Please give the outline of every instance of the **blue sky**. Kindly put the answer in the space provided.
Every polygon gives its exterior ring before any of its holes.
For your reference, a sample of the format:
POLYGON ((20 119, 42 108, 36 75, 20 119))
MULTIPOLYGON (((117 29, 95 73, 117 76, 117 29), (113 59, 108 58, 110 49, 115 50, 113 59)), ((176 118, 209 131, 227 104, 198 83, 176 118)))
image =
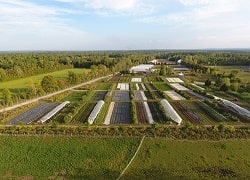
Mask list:
POLYGON ((11 50, 122 50, 145 49, 192 49, 215 48, 250 48, 250 0, 0 0, 0 51, 11 50))

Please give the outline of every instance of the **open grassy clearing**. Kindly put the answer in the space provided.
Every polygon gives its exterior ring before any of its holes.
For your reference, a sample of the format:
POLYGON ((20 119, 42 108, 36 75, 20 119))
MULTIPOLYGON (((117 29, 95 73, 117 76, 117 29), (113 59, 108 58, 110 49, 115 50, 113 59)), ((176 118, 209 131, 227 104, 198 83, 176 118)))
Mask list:
POLYGON ((1 151, 0 156, 0 175, 1 179, 65 179, 97 179, 101 177, 104 179, 114 179, 118 177, 120 173, 132 157, 139 143, 140 139, 138 138, 95 138, 73 137, 8 137, 2 136, 0 140, 1 151))
POLYGON ((231 73, 231 71, 238 71, 237 78, 238 76, 241 80, 241 81, 246 83, 250 83, 249 74, 250 76, 250 70, 248 66, 216 66, 216 67, 219 71, 221 73, 225 72, 226 75, 231 73))
POLYGON ((250 161, 249 150, 250 140, 231 140, 215 142, 209 141, 195 141, 191 142, 185 141, 178 141, 162 139, 149 138, 145 138, 142 146, 138 154, 127 171, 121 179, 222 179, 226 179, 230 178, 237 179, 250 179, 250 161))
POLYGON ((75 68, 71 69, 67 69, 59 71, 56 71, 51 73, 41 74, 25 78, 22 78, 10 81, 2 82, 0 84, 0 89, 6 88, 11 89, 23 88, 27 88, 33 83, 37 83, 42 80, 44 76, 50 75, 56 78, 67 78, 68 76, 68 71, 71 71, 78 74, 79 75, 81 75, 83 71, 83 69, 78 69, 75 68))

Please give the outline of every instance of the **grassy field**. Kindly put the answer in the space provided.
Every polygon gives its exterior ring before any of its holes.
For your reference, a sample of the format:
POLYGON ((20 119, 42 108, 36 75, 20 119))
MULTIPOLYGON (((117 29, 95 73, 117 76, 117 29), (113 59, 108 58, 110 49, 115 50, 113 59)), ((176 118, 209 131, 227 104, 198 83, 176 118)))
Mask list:
POLYGON ((215 142, 213 141, 195 141, 191 142, 185 141, 178 141, 162 139, 152 139, 146 138, 137 156, 124 176, 123 179, 213 179, 226 179, 230 178, 239 179, 250 179, 250 159, 249 152, 250 140, 232 140, 215 142))
POLYGON ((132 157, 139 143, 140 139, 136 138, 114 138, 110 139, 106 138, 95 138, 73 137, 7 137, 1 136, 0 143, 1 148, 0 152, 0 175, 1 179, 64 179, 62 178, 71 179, 97 179, 101 177, 104 179, 116 179, 132 157))
POLYGON ((246 83, 250 83, 250 79, 249 77, 250 75, 250 71, 249 67, 245 66, 216 66, 216 67, 219 71, 221 73, 225 72, 226 75, 230 74, 232 70, 233 71, 234 70, 238 71, 237 77, 241 79, 241 81, 246 83))
MULTIPOLYGON (((0 177, 4 179, 27 179, 29 178, 40 179, 116 179, 128 163, 134 154, 140 142, 140 138, 95 138, 73 137, 18 137, 2 136, 0 140, 1 151, 0 156, 0 177)), ((250 161, 249 150, 250 140, 205 141, 182 141, 161 139, 149 138, 146 137, 135 159, 122 177, 122 179, 212 179, 230 178, 239 179, 250 179, 250 161)))
POLYGON ((16 89, 20 88, 20 89, 29 87, 32 83, 36 83, 42 80, 44 76, 50 75, 55 77, 56 78, 67 78, 68 76, 68 71, 71 71, 76 73, 80 75, 83 71, 83 69, 79 69, 73 68, 75 69, 67 69, 59 71, 56 71, 51 73, 41 74, 25 78, 22 78, 14 80, 3 82, 0 83, 0 89, 8 88, 9 89, 16 89))

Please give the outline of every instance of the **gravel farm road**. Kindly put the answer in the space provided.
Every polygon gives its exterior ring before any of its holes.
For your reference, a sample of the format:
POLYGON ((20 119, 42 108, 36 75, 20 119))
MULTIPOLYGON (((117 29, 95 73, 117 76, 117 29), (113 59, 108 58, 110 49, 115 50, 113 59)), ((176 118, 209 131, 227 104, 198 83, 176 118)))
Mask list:
POLYGON ((12 110, 19 107, 35 102, 45 98, 48 98, 55 95, 71 90, 75 88, 81 87, 81 86, 93 83, 94 82, 95 82, 108 77, 110 77, 113 75, 108 75, 106 76, 100 77, 83 83, 67 88, 53 93, 49 94, 36 98, 30 100, 11 106, 1 109, 0 108, 0 113, 7 111, 12 110))

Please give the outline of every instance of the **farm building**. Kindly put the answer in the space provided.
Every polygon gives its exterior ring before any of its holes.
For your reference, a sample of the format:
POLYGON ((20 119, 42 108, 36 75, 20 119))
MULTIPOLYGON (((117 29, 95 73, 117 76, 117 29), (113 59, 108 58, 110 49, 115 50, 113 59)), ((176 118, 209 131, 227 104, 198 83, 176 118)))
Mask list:
POLYGON ((130 73, 150 73, 154 72, 154 68, 153 70, 154 65, 150 64, 140 64, 142 65, 134 66, 130 69, 130 73))
POLYGON ((171 61, 167 59, 155 59, 151 61, 148 62, 155 65, 160 64, 172 65, 176 65, 176 62, 175 61, 171 61))

